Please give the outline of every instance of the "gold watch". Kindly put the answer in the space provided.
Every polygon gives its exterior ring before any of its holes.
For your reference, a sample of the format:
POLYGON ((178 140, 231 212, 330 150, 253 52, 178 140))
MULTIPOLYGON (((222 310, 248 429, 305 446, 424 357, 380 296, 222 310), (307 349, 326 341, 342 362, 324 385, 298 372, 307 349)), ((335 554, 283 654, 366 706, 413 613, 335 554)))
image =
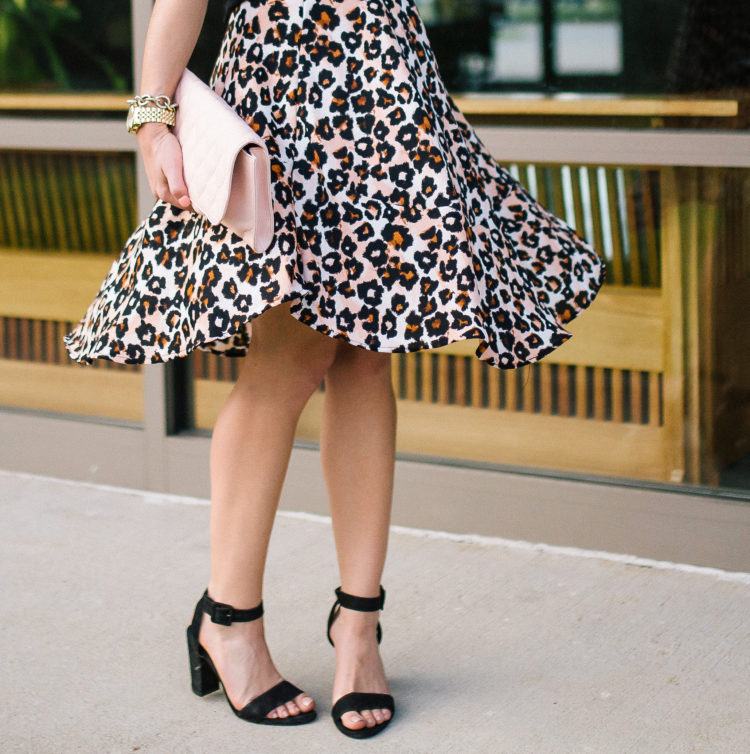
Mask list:
POLYGON ((155 98, 149 95, 143 95, 127 101, 130 105, 126 122, 128 133, 136 133, 143 124, 151 122, 165 123, 169 128, 174 127, 176 120, 175 112, 177 107, 165 94, 155 98))

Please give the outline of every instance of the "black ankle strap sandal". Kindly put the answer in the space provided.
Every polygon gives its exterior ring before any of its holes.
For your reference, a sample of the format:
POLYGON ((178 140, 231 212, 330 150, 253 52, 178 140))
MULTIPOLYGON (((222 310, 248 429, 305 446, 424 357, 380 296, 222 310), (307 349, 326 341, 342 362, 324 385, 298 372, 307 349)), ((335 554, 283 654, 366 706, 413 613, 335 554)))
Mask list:
MULTIPOLYGON (((263 615, 263 602, 250 609, 237 609, 230 605, 214 601, 208 596, 207 589, 196 605, 192 623, 187 629, 187 640, 190 666, 192 689, 195 694, 202 697, 218 690, 221 679, 209 654, 198 641, 200 626, 204 614, 208 615, 213 623, 228 626, 236 622, 247 622, 256 620, 263 615)), ((267 718, 268 712, 295 699, 303 691, 287 681, 283 680, 240 709, 235 708, 227 695, 227 701, 235 714, 242 719, 252 723, 270 725, 297 725, 310 722, 316 718, 315 709, 285 718, 267 718)))
MULTIPOLYGON (((330 633, 331 626, 338 615, 339 607, 365 612, 371 612, 382 610, 384 606, 385 595, 385 591, 381 585, 379 597, 370 598, 364 598, 351 595, 343 592, 340 587, 335 588, 336 600, 329 614, 327 629, 327 635, 329 643, 334 646, 330 633)), ((382 640, 382 629, 379 621, 376 628, 378 645, 382 640)))
MULTIPOLYGON (((395 712, 394 700, 392 695, 378 693, 352 692, 342 696, 332 707, 331 714, 337 728, 345 735, 352 738, 367 738, 375 735, 383 730, 391 721, 395 712), (388 709, 391 713, 391 717, 387 720, 372 727, 366 727, 359 729, 353 729, 343 725, 342 716, 348 712, 358 712, 364 709, 388 709)), ((364 612, 374 612, 382 609, 384 605, 385 591, 381 584, 379 597, 365 598, 344 593, 339 586, 335 589, 336 599, 329 614, 327 628, 327 635, 329 643, 334 646, 330 633, 332 625, 339 613, 341 607, 364 612)), ((377 640, 380 645, 382 638, 382 629, 379 621, 377 627, 377 640)))

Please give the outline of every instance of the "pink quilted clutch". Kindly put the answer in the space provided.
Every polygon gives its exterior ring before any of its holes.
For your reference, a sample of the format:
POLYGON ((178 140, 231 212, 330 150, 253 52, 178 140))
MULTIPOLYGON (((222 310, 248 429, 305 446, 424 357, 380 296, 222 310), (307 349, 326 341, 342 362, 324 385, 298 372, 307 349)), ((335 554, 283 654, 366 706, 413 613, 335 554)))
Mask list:
POLYGON ((243 118, 215 91, 205 84, 189 70, 185 69, 176 88, 174 100, 178 105, 174 132, 181 145, 184 176, 193 208, 207 217, 212 224, 222 224, 241 237, 256 251, 265 252, 273 241, 273 221, 270 158, 265 142, 243 118))

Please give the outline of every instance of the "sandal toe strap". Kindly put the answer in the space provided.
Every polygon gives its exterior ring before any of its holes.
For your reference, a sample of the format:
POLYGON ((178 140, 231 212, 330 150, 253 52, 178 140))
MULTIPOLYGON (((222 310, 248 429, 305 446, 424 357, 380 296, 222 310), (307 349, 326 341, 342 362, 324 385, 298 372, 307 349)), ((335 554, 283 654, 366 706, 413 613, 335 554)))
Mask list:
POLYGON ((303 692, 298 688, 286 680, 283 680, 274 686, 254 699, 239 712, 240 716, 252 722, 257 722, 262 720, 274 709, 294 699, 303 692))
POLYGON ((331 712, 333 717, 339 718, 348 712, 358 712, 364 709, 387 709, 393 713, 394 711, 394 701, 393 696, 388 694, 352 692, 344 695, 333 705, 331 712))

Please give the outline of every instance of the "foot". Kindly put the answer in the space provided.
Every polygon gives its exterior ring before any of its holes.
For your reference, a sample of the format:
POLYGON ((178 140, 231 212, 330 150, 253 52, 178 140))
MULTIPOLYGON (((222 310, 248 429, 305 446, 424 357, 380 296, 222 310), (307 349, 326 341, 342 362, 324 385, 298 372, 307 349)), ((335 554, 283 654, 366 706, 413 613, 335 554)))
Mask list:
MULTIPOLYGON (((209 654, 220 676, 225 693, 234 707, 239 710, 283 679, 271 659, 264 635, 262 618, 246 623, 234 623, 228 626, 213 623, 205 614, 200 625, 199 642, 209 654)), ((311 711, 315 705, 310 697, 303 693, 268 713, 267 718, 285 718, 311 711)))
MULTIPOLYGON (((364 692, 390 694, 390 689, 387 683, 376 637, 376 628, 380 612, 363 612, 351 610, 342 607, 331 628, 331 637, 335 645, 336 657, 336 671, 332 699, 334 703, 344 695, 351 692, 364 692)), ((391 711, 386 709, 364 709, 357 712, 346 712, 341 719, 345 727, 355 730, 374 726, 390 719, 391 711)))

